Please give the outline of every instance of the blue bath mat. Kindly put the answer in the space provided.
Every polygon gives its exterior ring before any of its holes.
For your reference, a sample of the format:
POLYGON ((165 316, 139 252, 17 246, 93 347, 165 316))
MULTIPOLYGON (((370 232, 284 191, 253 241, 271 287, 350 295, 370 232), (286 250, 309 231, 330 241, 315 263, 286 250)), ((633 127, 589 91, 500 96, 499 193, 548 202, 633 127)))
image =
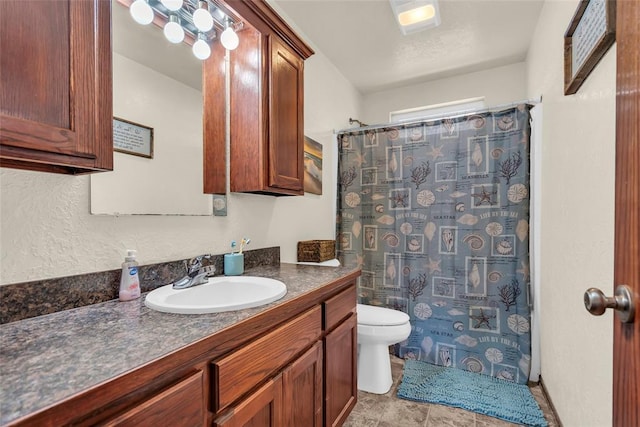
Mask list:
POLYGON ((485 375, 470 372, 458 369, 433 365, 422 361, 406 360, 402 381, 398 389, 398 397, 415 401, 441 404, 461 408, 519 424, 544 427, 548 425, 539 406, 526 385, 513 383, 485 375))

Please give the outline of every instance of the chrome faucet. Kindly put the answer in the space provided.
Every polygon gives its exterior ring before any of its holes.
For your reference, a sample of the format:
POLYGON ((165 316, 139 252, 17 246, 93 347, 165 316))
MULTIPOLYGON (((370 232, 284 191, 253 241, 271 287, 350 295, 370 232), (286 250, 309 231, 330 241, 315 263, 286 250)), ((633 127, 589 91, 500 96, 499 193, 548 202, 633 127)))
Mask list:
POLYGON ((211 265, 203 267, 201 262, 205 259, 211 259, 211 254, 206 254, 191 259, 186 263, 187 275, 179 280, 175 281, 173 284, 173 289, 183 289, 207 283, 207 279, 215 274, 215 266, 211 265))

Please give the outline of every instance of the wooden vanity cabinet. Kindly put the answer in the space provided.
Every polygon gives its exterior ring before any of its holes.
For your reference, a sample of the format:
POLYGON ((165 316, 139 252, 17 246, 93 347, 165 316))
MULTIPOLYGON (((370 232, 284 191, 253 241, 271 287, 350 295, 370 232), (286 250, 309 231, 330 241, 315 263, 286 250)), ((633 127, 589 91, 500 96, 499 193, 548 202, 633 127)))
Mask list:
POLYGON ((250 426, 271 427, 321 427, 323 418, 322 405, 323 396, 322 377, 322 343, 318 342, 275 377, 270 379, 256 391, 242 400, 221 416, 216 419, 213 426, 220 427, 246 427, 250 426))
POLYGON ((28 2, 17 0, 1 0, 0 5, 0 121, 0 166, 58 173, 76 174, 113 169, 112 116, 111 7, 111 0, 71 0, 28 2))
POLYGON ((73 396, 41 411, 12 422, 11 426, 53 425, 100 426, 136 426, 301 427, 341 426, 355 404, 357 396, 356 369, 356 281, 359 271, 249 318, 154 361, 73 396))
POLYGON ((325 427, 341 426, 344 422, 355 405, 357 400, 357 328, 356 305, 356 289, 355 284, 325 302, 325 326, 324 348, 325 416, 325 427))
POLYGON ((289 427, 307 426, 312 427, 321 427, 323 419, 323 347, 322 342, 318 342, 311 348, 283 371, 283 388, 284 426, 289 427))
POLYGON ((303 161, 304 139, 304 85, 303 80, 304 60, 314 53, 263 0, 227 0, 224 4, 243 20, 244 26, 239 33, 240 43, 237 49, 230 52, 230 186, 231 192, 247 192, 274 195, 302 195, 304 174, 303 161))
POLYGON ((223 414, 216 419, 216 425, 237 425, 233 419, 244 420, 239 426, 256 417, 260 419, 281 420, 276 424, 259 424, 257 425, 290 426, 304 425, 309 427, 322 426, 322 342, 318 342, 322 332, 322 312, 319 304, 288 322, 238 350, 212 363, 213 387, 212 391, 214 412, 223 414), (278 376, 269 380, 267 385, 245 398, 256 386, 271 376, 278 376))
POLYGON ((197 371, 186 378, 138 404, 132 408, 104 423, 103 426, 121 426, 142 427, 147 426, 151 427, 164 425, 169 426, 197 426, 202 424, 205 419, 206 407, 204 403, 204 376, 202 371, 197 371))
POLYGON ((282 374, 269 380, 255 392, 241 402, 230 411, 213 422, 214 427, 277 427, 283 425, 283 407, 282 384, 282 374))

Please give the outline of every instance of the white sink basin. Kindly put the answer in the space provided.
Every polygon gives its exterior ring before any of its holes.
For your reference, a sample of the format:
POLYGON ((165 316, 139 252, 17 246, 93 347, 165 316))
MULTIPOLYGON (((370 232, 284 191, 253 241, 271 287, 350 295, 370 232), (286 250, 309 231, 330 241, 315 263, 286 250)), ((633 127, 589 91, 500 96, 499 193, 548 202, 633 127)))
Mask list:
POLYGON ((199 314, 231 311, 260 306, 277 300, 283 297, 287 291, 285 284, 278 280, 260 277, 248 276, 217 277, 209 278, 208 283, 191 287, 186 289, 176 290, 169 285, 158 288, 152 291, 146 296, 145 305, 149 308, 163 312, 185 314, 199 314))

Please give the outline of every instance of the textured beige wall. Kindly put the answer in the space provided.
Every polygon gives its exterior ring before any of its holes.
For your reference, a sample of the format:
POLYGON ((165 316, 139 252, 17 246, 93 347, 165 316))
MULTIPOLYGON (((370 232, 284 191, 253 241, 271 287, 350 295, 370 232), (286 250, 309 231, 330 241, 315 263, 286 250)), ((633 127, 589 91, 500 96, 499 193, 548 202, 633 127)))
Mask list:
POLYGON ((478 97, 485 97, 485 105, 488 107, 522 100, 526 98, 526 67, 524 62, 518 63, 453 77, 445 78, 395 89, 370 94, 363 97, 363 115, 362 120, 370 124, 388 123, 389 119, 389 112, 478 97))
MULTIPOLYGON (((119 268, 127 248, 137 249, 140 261, 144 264, 185 258, 208 252, 222 253, 228 250, 230 241, 246 237, 253 239, 249 248, 281 246, 283 262, 295 262, 297 241, 312 238, 333 239, 335 226, 333 210, 335 195, 335 180, 329 176, 334 166, 332 155, 334 129, 344 127, 349 117, 360 115, 360 95, 318 50, 305 64, 305 132, 324 145, 323 196, 307 195, 303 197, 279 197, 233 194, 228 199, 229 213, 228 217, 108 216, 93 216, 89 214, 89 198, 90 184, 88 176, 68 176, 0 168, 0 217, 1 285, 119 268)), ((128 191, 137 191, 134 184, 128 191)))
POLYGON ((611 294, 613 272, 615 133, 615 45, 607 54, 575 95, 563 96, 563 35, 578 4, 578 0, 565 1, 547 0, 542 11, 527 60, 528 97, 543 95, 542 188, 541 243, 541 323, 542 377, 565 426, 611 426, 612 403, 612 316, 610 312, 599 318, 589 315, 583 307, 583 293, 588 287, 597 286, 611 294))

